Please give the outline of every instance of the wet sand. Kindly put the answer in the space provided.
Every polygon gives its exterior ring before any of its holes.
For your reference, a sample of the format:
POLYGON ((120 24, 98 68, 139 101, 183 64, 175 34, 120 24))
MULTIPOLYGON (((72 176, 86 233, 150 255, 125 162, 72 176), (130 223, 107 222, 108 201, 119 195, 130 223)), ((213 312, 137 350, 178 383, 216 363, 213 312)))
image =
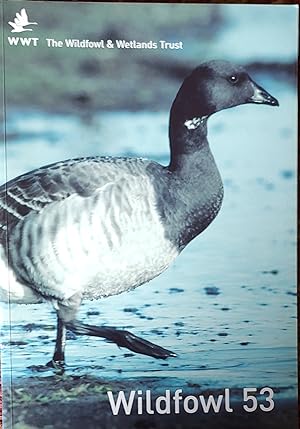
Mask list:
MULTIPOLYGON (((297 399, 282 399, 276 400, 274 409, 268 413, 258 410, 251 413, 244 410, 240 399, 242 395, 241 389, 231 389, 230 394, 230 405, 232 412, 225 411, 223 404, 219 412, 210 411, 206 414, 200 408, 197 412, 189 414, 181 406, 179 414, 157 414, 150 415, 145 412, 145 403, 143 403, 143 414, 137 415, 137 404, 134 405, 130 415, 125 415, 124 411, 120 411, 118 415, 113 415, 108 399, 107 392, 111 390, 115 393, 122 390, 129 392, 130 388, 145 390, 145 381, 136 381, 133 388, 131 381, 111 382, 87 376, 78 376, 66 377, 55 376, 40 379, 36 378, 28 379, 25 385, 16 383, 12 391, 12 399, 14 406, 14 411, 12 417, 13 429, 34 429, 38 428, 73 429, 113 429, 117 428, 128 429, 179 429, 183 428, 196 429, 204 428, 241 429, 284 429, 297 429, 297 399)), ((183 398, 190 394, 197 396, 197 392, 206 397, 211 394, 215 397, 225 392, 219 389, 212 389, 206 390, 196 386, 190 386, 190 390, 184 392, 183 398)), ((151 403, 151 408, 155 411, 155 401, 162 381, 158 379, 147 379, 147 388, 154 392, 151 403)), ((274 397, 281 392, 277 391, 274 397)))

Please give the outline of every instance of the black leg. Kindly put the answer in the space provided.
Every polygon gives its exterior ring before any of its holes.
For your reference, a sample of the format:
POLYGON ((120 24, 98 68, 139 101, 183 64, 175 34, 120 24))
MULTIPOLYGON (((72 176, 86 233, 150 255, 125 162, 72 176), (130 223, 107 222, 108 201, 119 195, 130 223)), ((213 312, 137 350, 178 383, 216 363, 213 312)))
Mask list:
POLYGON ((57 334, 56 338, 55 349, 53 357, 51 361, 47 363, 47 366, 52 367, 56 369, 61 370, 64 368, 65 363, 65 359, 64 352, 66 340, 66 328, 64 323, 58 314, 57 319, 57 334))
POLYGON ((66 328, 79 335, 87 335, 101 337, 107 339, 107 340, 116 344, 120 347, 124 347, 136 353, 147 355, 159 359, 165 359, 169 357, 176 357, 176 354, 170 351, 134 335, 128 331, 124 330, 119 330, 112 327, 99 327, 82 323, 76 320, 73 320, 65 323, 66 328))
POLYGON ((82 323, 76 319, 76 314, 81 302, 81 294, 71 296, 67 303, 58 303, 58 310, 57 335, 54 355, 52 361, 48 363, 48 366, 63 370, 65 362, 64 355, 66 329, 70 330, 79 335, 89 335, 103 338, 118 345, 120 347, 124 347, 136 353, 147 355, 159 359, 166 359, 170 357, 176 357, 175 353, 169 350, 163 348, 148 341, 136 336, 130 332, 125 330, 120 330, 113 327, 100 327, 82 323))

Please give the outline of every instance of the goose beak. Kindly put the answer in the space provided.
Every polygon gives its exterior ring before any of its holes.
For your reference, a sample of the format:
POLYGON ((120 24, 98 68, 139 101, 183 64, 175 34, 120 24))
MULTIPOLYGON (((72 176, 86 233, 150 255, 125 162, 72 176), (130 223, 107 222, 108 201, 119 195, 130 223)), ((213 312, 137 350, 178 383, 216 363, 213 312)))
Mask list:
POLYGON ((274 106, 279 106, 279 103, 277 99, 272 96, 265 90, 254 82, 252 80, 251 85, 253 90, 253 94, 249 99, 248 103, 264 104, 274 106))

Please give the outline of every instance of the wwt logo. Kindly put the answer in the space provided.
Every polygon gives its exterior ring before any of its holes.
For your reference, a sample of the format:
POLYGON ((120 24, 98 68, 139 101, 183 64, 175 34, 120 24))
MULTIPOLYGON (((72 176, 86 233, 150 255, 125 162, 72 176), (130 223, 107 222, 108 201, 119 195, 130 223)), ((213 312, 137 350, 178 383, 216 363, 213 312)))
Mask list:
POLYGON ((28 26, 29 25, 38 25, 37 22, 29 22, 27 13, 25 9, 26 8, 22 8, 20 12, 21 13, 16 12, 16 17, 14 18, 14 22, 10 21, 8 23, 12 28, 11 32, 16 32, 20 33, 26 31, 34 31, 30 28, 23 28, 28 26))
MULTIPOLYGON (((22 8, 20 12, 21 13, 17 12, 13 22, 9 20, 8 24, 12 27, 11 33, 21 33, 25 31, 34 31, 30 28, 23 28, 32 25, 38 25, 37 22, 29 22, 28 16, 25 8, 22 8)), ((8 37, 8 41, 11 46, 15 46, 19 45, 26 46, 30 46, 32 45, 36 47, 38 44, 39 38, 35 37, 29 37, 31 38, 23 37, 8 37)))

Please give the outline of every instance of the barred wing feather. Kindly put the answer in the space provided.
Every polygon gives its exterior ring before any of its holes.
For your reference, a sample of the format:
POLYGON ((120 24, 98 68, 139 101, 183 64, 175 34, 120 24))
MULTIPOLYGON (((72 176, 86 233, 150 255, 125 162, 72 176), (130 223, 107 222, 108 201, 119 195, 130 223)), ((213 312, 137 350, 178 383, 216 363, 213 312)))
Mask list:
POLYGON ((0 243, 5 244, 7 227, 11 230, 23 219, 31 212, 39 212, 46 206, 54 202, 63 200, 74 194, 86 197, 90 196, 100 187, 110 182, 117 181, 123 173, 135 174, 145 167, 145 161, 137 159, 115 158, 112 163, 112 158, 90 157, 92 158, 82 158, 69 160, 52 164, 35 170, 20 176, 8 182, 0 187, 0 243))

